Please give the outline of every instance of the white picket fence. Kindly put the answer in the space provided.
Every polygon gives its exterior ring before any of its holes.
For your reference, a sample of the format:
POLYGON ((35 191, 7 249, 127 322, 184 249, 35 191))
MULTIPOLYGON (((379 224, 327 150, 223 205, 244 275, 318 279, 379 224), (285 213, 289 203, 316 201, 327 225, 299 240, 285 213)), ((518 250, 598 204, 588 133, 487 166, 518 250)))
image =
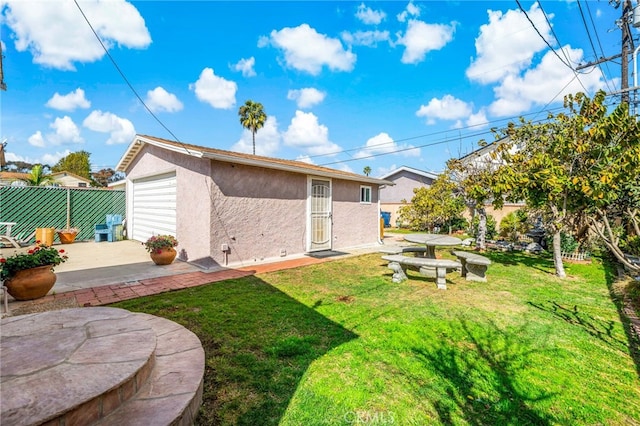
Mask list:
POLYGON ((566 252, 562 252, 562 257, 564 260, 575 261, 587 261, 591 260, 591 255, 587 252, 572 252, 568 253, 566 252))

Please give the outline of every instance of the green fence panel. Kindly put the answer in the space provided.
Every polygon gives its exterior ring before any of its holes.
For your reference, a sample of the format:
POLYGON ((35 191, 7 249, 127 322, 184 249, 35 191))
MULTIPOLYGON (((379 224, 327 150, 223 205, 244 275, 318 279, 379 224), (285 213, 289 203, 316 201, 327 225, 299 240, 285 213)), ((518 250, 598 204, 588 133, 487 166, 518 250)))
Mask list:
MULTIPOLYGON (((34 187, 23 187, 1 186, 0 191, 0 222, 16 222, 11 234, 19 239, 24 239, 35 232, 35 228, 48 228, 52 227, 58 229, 67 227, 67 223, 72 227, 79 228, 80 232, 76 238, 78 240, 89 240, 94 238, 95 225, 105 223, 106 214, 120 214, 125 219, 126 205, 125 191, 84 188, 34 187)), ((31 242, 36 241, 32 237, 31 242)))

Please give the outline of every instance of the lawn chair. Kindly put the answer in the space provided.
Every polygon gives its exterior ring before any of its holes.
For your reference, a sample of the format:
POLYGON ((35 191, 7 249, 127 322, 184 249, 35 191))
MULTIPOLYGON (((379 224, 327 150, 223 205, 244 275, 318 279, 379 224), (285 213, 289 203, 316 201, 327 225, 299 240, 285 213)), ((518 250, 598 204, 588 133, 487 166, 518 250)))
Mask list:
POLYGON ((106 224, 99 224, 95 225, 95 241, 97 242, 106 241, 110 242, 117 241, 121 232, 123 220, 122 215, 116 214, 107 214, 106 217, 106 224))
POLYGON ((12 236, 12 227, 18 223, 15 222, 0 222, 0 230, 4 225, 5 229, 5 233, 0 235, 0 247, 12 246, 16 248, 24 247, 29 245, 30 240, 35 236, 35 232, 23 239, 22 237, 24 233, 22 233, 16 236, 12 236))

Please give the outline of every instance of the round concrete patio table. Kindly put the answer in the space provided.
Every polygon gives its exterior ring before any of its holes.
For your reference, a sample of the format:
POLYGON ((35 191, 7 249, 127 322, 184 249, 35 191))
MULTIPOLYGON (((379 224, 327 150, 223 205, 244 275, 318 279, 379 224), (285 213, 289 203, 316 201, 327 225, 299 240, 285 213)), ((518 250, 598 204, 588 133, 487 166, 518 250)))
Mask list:
POLYGON ((404 238, 406 241, 426 245, 426 250, 425 257, 435 259, 436 257, 435 252, 436 246, 456 246, 462 244, 462 240, 458 238, 446 235, 432 234, 407 234, 404 238))

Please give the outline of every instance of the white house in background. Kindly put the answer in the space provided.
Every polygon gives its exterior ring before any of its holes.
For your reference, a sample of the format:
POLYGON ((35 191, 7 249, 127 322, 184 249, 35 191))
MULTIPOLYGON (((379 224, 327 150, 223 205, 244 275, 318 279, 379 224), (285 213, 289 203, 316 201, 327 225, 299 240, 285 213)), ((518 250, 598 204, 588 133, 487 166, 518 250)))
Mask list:
MULTIPOLYGON (((81 187, 85 187, 87 188, 91 186, 91 181, 87 179, 70 172, 63 171, 50 174, 54 181, 52 185, 56 186, 76 188, 81 187)), ((28 179, 31 175, 27 173, 11 172, 0 172, 0 185, 23 186, 27 184, 21 180, 23 179, 28 179)))
POLYGON ((246 265, 316 252, 380 245, 379 224, 379 187, 394 185, 389 181, 300 162, 220 150, 137 134, 115 169, 126 173, 127 233, 130 239, 144 241, 152 235, 173 234, 179 242, 178 250, 180 258, 205 267, 246 265))
MULTIPOLYGON (((488 144, 460 158, 459 161, 466 165, 471 164, 475 169, 496 168, 501 164, 500 160, 493 158, 492 153, 502 144, 510 142, 510 137, 506 137, 488 144)), ((487 215, 491 215, 496 221, 498 228, 501 220, 510 213, 518 210, 526 205, 523 203, 509 203, 505 202, 502 209, 497 210, 489 203, 484 204, 487 215)), ((469 207, 465 212, 464 216, 467 220, 471 220, 475 213, 473 208, 469 207)), ((513 146, 510 151, 513 152, 518 150, 519 146, 513 146)))
POLYGON ((390 225, 395 227, 398 220, 398 211, 401 206, 410 204, 413 197, 415 188, 430 187, 438 176, 436 173, 411 168, 406 166, 402 166, 381 177, 381 179, 393 182, 394 186, 385 186, 380 189, 380 199, 381 211, 391 213, 390 220, 390 225))

